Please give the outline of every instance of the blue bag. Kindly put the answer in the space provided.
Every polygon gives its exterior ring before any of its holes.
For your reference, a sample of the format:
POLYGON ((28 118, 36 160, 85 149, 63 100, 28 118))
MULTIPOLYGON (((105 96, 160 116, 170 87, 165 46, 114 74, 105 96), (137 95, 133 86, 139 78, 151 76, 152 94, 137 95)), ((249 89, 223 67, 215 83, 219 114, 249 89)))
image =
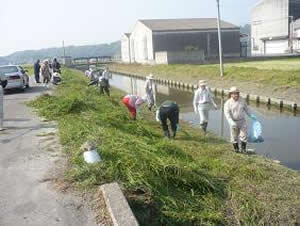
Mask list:
POLYGON ((264 142, 264 140, 262 136, 262 126, 260 122, 256 120, 254 120, 251 127, 248 140, 251 143, 260 143, 264 142))

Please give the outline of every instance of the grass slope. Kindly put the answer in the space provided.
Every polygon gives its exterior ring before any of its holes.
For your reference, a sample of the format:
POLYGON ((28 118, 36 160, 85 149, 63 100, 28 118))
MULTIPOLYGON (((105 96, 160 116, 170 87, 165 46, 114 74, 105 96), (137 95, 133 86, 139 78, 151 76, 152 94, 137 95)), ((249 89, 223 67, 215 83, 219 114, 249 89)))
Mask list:
POLYGON ((142 112, 137 121, 130 120, 128 113, 120 101, 122 93, 113 89, 112 97, 100 96, 95 88, 87 86, 87 81, 80 71, 65 69, 63 73, 64 82, 55 92, 52 96, 44 95, 29 104, 39 111, 40 115, 49 119, 58 121, 60 138, 70 159, 71 165, 67 177, 85 189, 92 189, 101 184, 117 181, 121 186, 131 206, 141 225, 277 225, 281 224, 292 225, 300 215, 300 174, 258 156, 250 156, 234 154, 229 144, 211 134, 205 137, 197 130, 184 125, 176 140, 164 140, 159 124, 153 120, 154 116, 147 112, 142 112), (96 142, 103 161, 92 166, 85 163, 79 150, 80 146, 87 140, 92 140, 96 142))
POLYGON ((115 64, 110 67, 113 70, 143 75, 148 75, 150 72, 161 77, 177 80, 191 81, 192 80, 196 81, 200 79, 219 80, 228 80, 246 82, 271 86, 275 88, 285 87, 294 88, 300 88, 300 59, 282 59, 280 60, 256 61, 251 62, 231 63, 225 64, 225 76, 221 79, 219 75, 219 65, 154 65, 156 66, 132 64, 131 65, 121 64, 115 64))

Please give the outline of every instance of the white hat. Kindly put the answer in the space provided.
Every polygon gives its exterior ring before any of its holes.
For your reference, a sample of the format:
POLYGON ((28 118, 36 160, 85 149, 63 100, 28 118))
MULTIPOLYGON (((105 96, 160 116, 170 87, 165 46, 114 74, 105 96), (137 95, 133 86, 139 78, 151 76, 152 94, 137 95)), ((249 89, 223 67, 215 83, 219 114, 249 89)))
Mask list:
POLYGON ((148 74, 150 75, 145 78, 149 79, 154 79, 154 78, 153 74, 148 74))
POLYGON ((240 92, 238 88, 236 87, 231 87, 229 93, 239 93, 240 92))
POLYGON ((207 86, 207 84, 206 80, 199 80, 199 86, 207 86))

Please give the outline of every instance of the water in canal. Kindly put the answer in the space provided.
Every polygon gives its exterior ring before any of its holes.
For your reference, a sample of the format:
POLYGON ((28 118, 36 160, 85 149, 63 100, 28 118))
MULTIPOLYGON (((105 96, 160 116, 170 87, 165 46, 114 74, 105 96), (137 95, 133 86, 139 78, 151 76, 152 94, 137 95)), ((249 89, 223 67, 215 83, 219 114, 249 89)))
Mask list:
MULTIPOLYGON (((266 142, 258 144, 249 144, 249 148, 253 148, 260 154, 279 161, 283 164, 293 169, 300 170, 300 117, 288 112, 283 112, 274 107, 270 109, 265 106, 266 105, 257 106, 250 104, 251 109, 263 126, 263 136, 266 142)), ((176 101, 180 107, 180 119, 188 122, 194 126, 199 128, 199 119, 193 110, 193 92, 159 84, 155 84, 156 92, 157 106, 166 99, 176 101)), ((136 94, 141 96, 145 95, 145 81, 143 80, 116 74, 113 74, 110 84, 115 87, 120 89, 128 93, 136 94)), ((220 110, 212 111, 210 113, 210 119, 208 129, 212 132, 229 140, 229 127, 220 106, 226 101, 218 97, 216 100, 220 110)))

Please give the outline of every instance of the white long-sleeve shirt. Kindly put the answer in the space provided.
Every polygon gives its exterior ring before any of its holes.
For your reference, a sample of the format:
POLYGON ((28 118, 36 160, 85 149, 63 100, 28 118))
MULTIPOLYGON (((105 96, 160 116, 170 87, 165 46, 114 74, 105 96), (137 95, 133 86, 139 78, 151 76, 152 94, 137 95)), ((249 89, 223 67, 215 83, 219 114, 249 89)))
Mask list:
POLYGON ((110 75, 111 73, 109 71, 105 70, 102 72, 102 76, 106 79, 109 80, 110 79, 110 75))
POLYGON ((233 125, 235 121, 241 121, 246 120, 246 115, 250 116, 251 114, 251 112, 245 101, 241 98, 238 98, 240 99, 236 101, 232 98, 228 99, 230 100, 227 100, 224 106, 224 112, 225 116, 228 121, 230 125, 233 125))
POLYGON ((216 105, 214 101, 213 96, 211 93, 208 88, 203 89, 199 88, 195 91, 193 103, 194 109, 196 112, 197 110, 199 105, 209 103, 207 104, 211 104, 216 105))
POLYGON ((147 94, 149 94, 153 93, 153 82, 151 80, 147 79, 146 81, 145 88, 147 94))

